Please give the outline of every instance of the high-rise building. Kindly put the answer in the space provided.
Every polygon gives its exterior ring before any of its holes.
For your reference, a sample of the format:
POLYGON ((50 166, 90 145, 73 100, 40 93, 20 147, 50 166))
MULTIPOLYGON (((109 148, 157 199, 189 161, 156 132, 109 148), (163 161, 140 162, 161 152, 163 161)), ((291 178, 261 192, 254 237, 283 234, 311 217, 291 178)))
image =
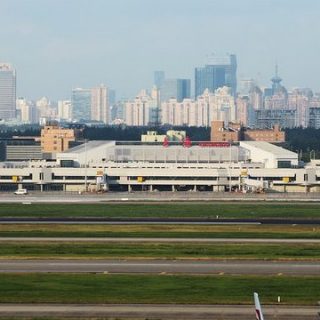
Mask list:
POLYGON ((7 120, 16 118, 16 72, 14 68, 10 64, 4 63, 0 63, 0 119, 7 120))
POLYGON ((292 128, 296 126, 296 114, 297 114, 296 110, 282 109, 263 109, 261 110, 255 110, 255 123, 254 127, 262 129, 275 127, 273 126, 278 125, 282 128, 292 128))
POLYGON ((158 89, 161 88, 165 80, 165 72, 163 71, 154 71, 154 84, 158 89))
POLYGON ((313 107, 309 108, 309 121, 308 126, 312 128, 319 129, 320 129, 320 107, 313 107))
POLYGON ((161 120, 162 124, 168 124, 178 126, 210 126, 211 120, 221 120, 225 122, 234 121, 236 120, 236 109, 235 100, 230 91, 230 88, 226 87, 218 88, 214 93, 209 92, 209 90, 205 90, 205 92, 195 100, 189 99, 185 99, 181 102, 178 102, 175 98, 162 102, 161 107, 161 120))
POLYGON ((108 98, 109 106, 114 106, 112 105, 116 104, 116 90, 108 88, 108 98))
POLYGON ((155 114, 154 110, 157 109, 157 101, 148 94, 146 90, 142 90, 135 98, 133 101, 126 102, 125 107, 125 123, 129 126, 146 126, 152 124, 150 123, 155 123, 156 119, 153 118, 155 114))
POLYGON ((275 71, 275 75, 273 76, 271 80, 272 84, 272 88, 265 88, 264 91, 264 109, 267 110, 283 110, 290 109, 288 103, 288 93, 286 88, 281 84, 282 80, 279 76, 278 73, 278 67, 276 64, 275 71))
POLYGON ((186 99, 190 98, 191 94, 191 80, 189 79, 167 79, 165 80, 164 80, 163 84, 160 88, 160 97, 161 101, 167 101, 173 98, 177 99, 178 103, 186 99))
POLYGON ((181 126, 197 126, 197 107, 196 102, 190 99, 185 99, 181 102, 178 102, 176 98, 173 98, 166 101, 162 102, 161 109, 161 120, 162 124, 166 125, 181 126))
POLYGON ((250 92, 249 95, 250 103, 252 106, 254 110, 258 110, 263 109, 263 93, 261 89, 257 86, 254 86, 250 92))
POLYGON ((264 102, 264 108, 268 110, 281 109, 288 109, 288 95, 285 89, 281 89, 283 90, 278 90, 274 95, 270 96, 266 96, 264 102))
POLYGON ((72 119, 77 121, 82 120, 90 120, 91 118, 91 91, 92 90, 88 89, 77 88, 72 90, 72 119))
POLYGON ((111 122, 114 124, 120 123, 124 122, 125 114, 125 107, 124 102, 120 101, 111 106, 110 115, 111 113, 111 122))
POLYGON ((239 94, 244 95, 249 95, 252 90, 254 89, 255 85, 255 81, 252 79, 240 79, 239 84, 239 94))
POLYGON ((49 120, 53 120, 56 118, 57 114, 57 110, 56 106, 52 104, 50 100, 46 97, 43 97, 36 101, 37 113, 38 111, 40 119, 45 122, 49 120))
POLYGON ((64 120, 71 121, 72 117, 72 105, 70 100, 60 100, 62 101, 58 101, 58 118, 62 120, 64 120))
POLYGON ((309 113, 310 103, 313 99, 312 98, 312 91, 311 93, 305 90, 301 89, 296 89, 289 93, 288 98, 288 108, 294 110, 296 110, 296 126, 299 127, 307 127, 309 124, 309 113))
POLYGON ((250 105, 248 96, 242 95, 244 96, 239 95, 236 100, 237 116, 237 120, 241 125, 246 126, 248 125, 248 117, 250 105))
POLYGON ((38 123, 39 121, 39 113, 38 109, 34 104, 33 102, 29 101, 28 102, 25 98, 19 97, 16 102, 17 114, 17 118, 23 123, 38 123))
POLYGON ((158 86, 153 86, 152 90, 151 91, 151 98, 153 102, 153 106, 151 109, 151 114, 150 116, 151 120, 150 125, 155 126, 156 126, 160 125, 161 121, 160 117, 161 109, 161 103, 160 90, 156 87, 158 86))
POLYGON ((197 68, 195 70, 195 96, 196 98, 202 94, 207 89, 212 92, 221 87, 226 86, 231 88, 232 95, 236 96, 235 95, 237 92, 237 80, 236 76, 237 66, 237 60, 235 54, 221 56, 215 55, 211 56, 209 63, 203 67, 197 68))
POLYGON ((110 113, 109 107, 108 88, 103 85, 99 85, 101 86, 91 89, 91 120, 99 121, 108 124, 109 122, 110 117, 109 113, 110 113))

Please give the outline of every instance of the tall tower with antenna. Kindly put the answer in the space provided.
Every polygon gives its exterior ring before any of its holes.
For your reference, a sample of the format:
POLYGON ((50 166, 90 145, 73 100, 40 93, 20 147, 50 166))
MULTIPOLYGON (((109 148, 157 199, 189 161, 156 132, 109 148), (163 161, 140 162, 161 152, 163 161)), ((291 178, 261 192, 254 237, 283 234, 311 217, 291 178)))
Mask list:
POLYGON ((272 78, 271 80, 272 82, 272 94, 274 94, 283 86, 281 85, 282 79, 279 77, 278 72, 278 63, 276 63, 275 68, 275 74, 272 78))

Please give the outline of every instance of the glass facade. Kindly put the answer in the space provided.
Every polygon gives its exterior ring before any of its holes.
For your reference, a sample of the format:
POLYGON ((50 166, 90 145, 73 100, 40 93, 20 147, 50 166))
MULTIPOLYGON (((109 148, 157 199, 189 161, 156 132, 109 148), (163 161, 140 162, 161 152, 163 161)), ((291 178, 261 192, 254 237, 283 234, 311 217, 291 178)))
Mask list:
POLYGON ((213 92, 220 87, 226 86, 230 87, 233 95, 235 95, 237 91, 237 77, 236 79, 237 64, 236 55, 229 55, 225 56, 215 56, 211 58, 210 63, 202 67, 195 69, 195 98, 203 94, 203 92, 207 89, 212 92, 213 92))
POLYGON ((72 118, 79 121, 82 120, 90 120, 91 118, 91 90, 89 89, 84 89, 79 88, 72 90, 72 118))
POLYGON ((176 98, 178 102, 184 101, 182 100, 191 97, 191 80, 189 79, 166 79, 160 89, 160 93, 161 101, 167 101, 172 98, 176 98))

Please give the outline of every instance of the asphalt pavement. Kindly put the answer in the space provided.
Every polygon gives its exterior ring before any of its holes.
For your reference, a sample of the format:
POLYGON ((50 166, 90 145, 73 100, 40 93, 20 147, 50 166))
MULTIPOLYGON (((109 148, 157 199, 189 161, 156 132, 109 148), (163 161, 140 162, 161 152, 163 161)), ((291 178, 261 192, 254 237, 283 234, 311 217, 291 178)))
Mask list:
POLYGON ((301 276, 306 275, 320 275, 320 263, 312 261, 308 262, 279 261, 243 260, 214 261, 174 260, 156 260, 152 259, 120 260, 116 260, 112 259, 108 260, 72 259, 60 260, 24 260, 15 259, 11 260, 0 260, 0 273, 46 273, 50 272, 55 273, 98 273, 121 274, 199 274, 222 275, 293 275, 301 276))
POLYGON ((10 192, 4 192, 0 193, 0 203, 85 203, 116 202, 139 202, 143 201, 154 202, 183 201, 240 201, 255 201, 259 202, 268 201, 289 202, 293 201, 300 202, 320 202, 320 193, 270 193, 260 194, 248 193, 244 194, 240 193, 218 192, 144 192, 140 191, 138 192, 110 192, 102 194, 90 193, 80 194, 68 192, 31 192, 27 195, 15 195, 10 192))
MULTIPOLYGON (((210 319, 237 320, 254 319, 255 311, 253 305, 247 305, 243 306, 235 305, 155 305, 127 304, 119 305, 109 304, 111 305, 75 304, 68 305, 60 304, 0 304, 0 317, 31 317, 54 317, 107 317, 122 318, 161 319, 165 320, 174 319, 182 319, 205 320, 210 319)), ((262 308, 265 316, 270 319, 289 320, 312 320, 317 319, 318 307, 297 306, 273 305, 262 308)))

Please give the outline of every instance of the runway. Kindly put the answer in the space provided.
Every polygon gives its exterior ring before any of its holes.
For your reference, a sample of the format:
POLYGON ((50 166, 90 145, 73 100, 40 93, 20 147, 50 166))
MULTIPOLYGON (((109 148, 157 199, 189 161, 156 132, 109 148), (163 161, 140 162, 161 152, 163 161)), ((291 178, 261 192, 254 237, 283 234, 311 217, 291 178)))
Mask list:
POLYGON ((6 218, 0 217, 0 224, 82 224, 86 225, 91 224, 104 225, 102 224, 111 225, 243 225, 257 225, 264 224, 271 225, 269 224, 282 225, 320 225, 320 219, 303 219, 281 218, 266 218, 244 219, 236 218, 238 219, 229 218, 231 219, 213 218, 122 218, 88 217, 76 217, 54 218, 44 216, 40 218, 32 217, 28 217, 24 218, 20 217, 10 217, 6 218))
MULTIPOLYGON (((205 320, 210 319, 229 320, 245 320, 254 318, 255 312, 253 305, 240 306, 236 305, 143 305, 139 304, 133 305, 113 305, 98 305, 74 304, 70 305, 56 304, 0 304, 0 317, 31 317, 101 317, 126 318, 130 319, 135 318, 145 319, 148 318, 168 320, 171 319, 184 319, 205 320)), ((274 305, 274 306, 264 306, 264 315, 269 318, 283 320, 291 319, 298 320, 302 319, 307 320, 316 319, 318 307, 295 306, 295 307, 274 305)))
POLYGON ((233 244, 320 244, 320 239, 273 239, 263 238, 265 239, 257 238, 163 238, 119 237, 0 237, 0 242, 33 242, 60 242, 89 243, 189 243, 224 244, 228 243, 233 244))
POLYGON ((298 276, 309 275, 320 275, 320 262, 280 262, 276 261, 244 260, 219 261, 171 260, 136 259, 124 260, 90 260, 86 259, 48 260, 0 260, 0 273, 97 273, 120 274, 191 274, 226 275, 294 275, 298 276))
POLYGON ((251 202, 263 202, 267 201, 282 202, 290 202, 294 201, 299 202, 320 202, 320 193, 269 193, 261 194, 247 193, 209 192, 185 192, 181 191, 173 192, 129 192, 110 192, 102 194, 89 193, 85 194, 45 191, 47 192, 37 192, 32 191, 27 195, 21 196, 15 195, 10 192, 0 192, 0 203, 85 203, 121 202, 166 202, 183 201, 204 202, 217 201, 226 202, 230 201, 251 202))

